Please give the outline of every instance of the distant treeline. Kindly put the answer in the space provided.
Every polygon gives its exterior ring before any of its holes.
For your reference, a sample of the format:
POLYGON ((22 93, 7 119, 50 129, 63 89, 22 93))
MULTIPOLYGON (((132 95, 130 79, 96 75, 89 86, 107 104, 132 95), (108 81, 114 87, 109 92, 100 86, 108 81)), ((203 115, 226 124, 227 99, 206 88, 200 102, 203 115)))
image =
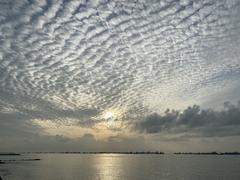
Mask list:
MULTIPOLYGON (((116 152, 105 151, 95 152, 91 151, 77 152, 71 152, 65 151, 67 152, 22 152, 22 154, 161 154, 165 154, 164 152, 156 151, 136 151, 120 152, 122 151, 116 152)), ((179 155, 240 155, 240 152, 217 152, 213 151, 215 152, 176 152, 172 154, 179 155)), ((8 156, 15 156, 22 155, 18 153, 0 153, 0 157, 1 155, 8 156)))
POLYGON ((187 155, 240 155, 240 152, 217 152, 213 151, 215 152, 178 152, 173 154, 182 155, 180 154, 187 155))
MULTIPOLYGON (((122 152, 110 152, 106 151, 96 152, 89 152, 85 151, 87 152, 35 152, 33 153, 39 154, 53 153, 68 154, 164 154, 164 152, 154 151, 138 151, 122 152)), ((33 152, 24 152, 27 153, 31 153, 33 152)))

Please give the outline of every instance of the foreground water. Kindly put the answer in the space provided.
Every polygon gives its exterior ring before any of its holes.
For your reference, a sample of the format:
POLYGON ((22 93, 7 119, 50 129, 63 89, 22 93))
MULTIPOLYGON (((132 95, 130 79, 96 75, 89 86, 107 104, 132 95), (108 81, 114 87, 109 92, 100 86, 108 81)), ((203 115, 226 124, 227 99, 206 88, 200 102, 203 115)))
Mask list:
POLYGON ((240 180, 240 156, 225 156, 177 155, 133 155, 101 154, 91 154, 87 155, 79 154, 43 154, 31 155, 29 154, 16 157, 8 156, 0 157, 2 159, 40 158, 42 161, 20 162, 22 161, 14 162, 10 162, 6 164, 0 164, 0 174, 4 180, 81 180, 79 179, 88 180, 166 180, 240 180))

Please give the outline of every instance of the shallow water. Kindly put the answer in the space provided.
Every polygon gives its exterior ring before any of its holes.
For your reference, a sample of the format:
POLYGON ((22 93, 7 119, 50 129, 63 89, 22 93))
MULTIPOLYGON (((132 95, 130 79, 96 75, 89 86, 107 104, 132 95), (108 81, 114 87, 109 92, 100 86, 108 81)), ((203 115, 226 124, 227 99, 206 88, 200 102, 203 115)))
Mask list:
POLYGON ((16 156, 8 156, 0 157, 0 159, 11 159, 34 158, 41 158, 41 161, 17 162, 10 162, 6 164, 0 164, 0 173, 4 180, 77 180, 81 179, 86 180, 148 180, 146 179, 155 180, 240 180, 240 156, 221 156, 181 155, 128 155, 106 154, 91 154, 87 155, 79 154, 39 154, 35 155, 27 154, 28 155, 16 156))

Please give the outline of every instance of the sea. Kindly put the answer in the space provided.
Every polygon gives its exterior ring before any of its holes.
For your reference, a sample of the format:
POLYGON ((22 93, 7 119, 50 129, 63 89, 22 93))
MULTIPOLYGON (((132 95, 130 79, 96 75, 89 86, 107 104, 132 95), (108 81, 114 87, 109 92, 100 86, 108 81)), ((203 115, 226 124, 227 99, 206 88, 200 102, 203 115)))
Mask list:
POLYGON ((0 156, 0 160, 20 160, 18 161, 9 161, 5 164, 0 164, 0 175, 3 180, 240 180, 240 156, 228 155, 193 155, 153 154, 24 154, 20 156, 0 156), (21 159, 38 159, 42 159, 39 161, 21 161, 21 159))

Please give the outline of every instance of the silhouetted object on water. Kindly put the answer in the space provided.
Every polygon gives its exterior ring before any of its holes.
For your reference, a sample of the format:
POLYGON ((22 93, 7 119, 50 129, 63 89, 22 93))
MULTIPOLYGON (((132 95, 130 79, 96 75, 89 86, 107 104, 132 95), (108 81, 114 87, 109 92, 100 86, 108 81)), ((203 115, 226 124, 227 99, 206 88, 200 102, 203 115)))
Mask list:
POLYGON ((39 161, 42 159, 14 159, 10 160, 5 160, 1 162, 5 162, 3 163, 8 162, 22 161, 39 161))
POLYGON ((6 163, 1 160, 0 161, 0 164, 4 164, 6 163))
POLYGON ((14 153, 0 153, 0 156, 18 156, 22 154, 14 153))

